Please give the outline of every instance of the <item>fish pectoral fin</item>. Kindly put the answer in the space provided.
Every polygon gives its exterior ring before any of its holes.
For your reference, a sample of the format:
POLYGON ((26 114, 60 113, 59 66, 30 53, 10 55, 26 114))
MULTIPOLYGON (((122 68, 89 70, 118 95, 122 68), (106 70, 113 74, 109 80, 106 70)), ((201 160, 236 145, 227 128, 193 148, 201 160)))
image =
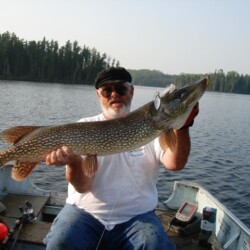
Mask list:
POLYGON ((169 130, 166 132, 162 133, 159 137, 159 142, 161 147, 165 152, 169 146, 170 149, 173 149, 176 145, 176 138, 175 134, 173 130, 169 130))
POLYGON ((83 170, 85 175, 89 177, 90 177, 94 176, 98 169, 97 155, 86 155, 83 160, 84 160, 84 165, 83 170))
POLYGON ((22 181, 28 176, 38 163, 39 162, 25 162, 17 161, 12 168, 12 171, 11 176, 14 180, 18 181, 22 181))
POLYGON ((44 127, 42 126, 16 126, 2 131, 1 133, 0 131, 0 140, 1 140, 7 143, 15 143, 19 141, 21 139, 26 135, 34 131, 39 128, 44 127))

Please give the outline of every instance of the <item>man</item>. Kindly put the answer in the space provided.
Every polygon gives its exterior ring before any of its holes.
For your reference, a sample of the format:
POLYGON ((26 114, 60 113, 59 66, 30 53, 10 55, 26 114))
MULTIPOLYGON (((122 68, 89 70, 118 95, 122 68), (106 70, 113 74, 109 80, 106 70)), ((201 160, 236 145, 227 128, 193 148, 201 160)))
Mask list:
MULTIPOLYGON (((158 175, 158 166, 160 161, 168 170, 180 170, 184 168, 190 152, 190 140, 188 128, 193 122, 196 114, 190 116, 183 129, 174 131, 176 138, 176 143, 175 147, 162 150, 157 139, 137 150, 105 156, 98 156, 98 170, 86 175, 87 157, 74 154, 69 148, 63 147, 47 155, 46 160, 47 165, 66 165, 66 178, 69 183, 66 205, 56 218, 45 240, 48 250, 65 249, 139 249, 158 250, 175 249, 174 245, 167 236, 159 220, 153 211, 156 207, 158 198, 156 186, 158 175)), ((80 122, 108 120, 125 116, 129 114, 134 90, 132 83, 132 77, 126 69, 119 67, 111 67, 100 72, 97 76, 95 82, 96 92, 103 112, 97 116, 81 119, 80 122)))

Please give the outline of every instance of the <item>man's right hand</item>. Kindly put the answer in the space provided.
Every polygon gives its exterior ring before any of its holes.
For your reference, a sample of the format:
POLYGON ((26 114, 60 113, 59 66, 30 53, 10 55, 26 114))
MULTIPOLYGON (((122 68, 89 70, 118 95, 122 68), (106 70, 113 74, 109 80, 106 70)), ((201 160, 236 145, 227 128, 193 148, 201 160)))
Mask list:
POLYGON ((82 193, 87 192, 91 190, 92 183, 93 181, 93 177, 89 177, 85 175, 83 170, 84 168, 84 160, 81 155, 78 155, 73 152, 69 147, 65 146, 62 147, 48 154, 45 158, 45 163, 48 165, 64 166, 67 165, 66 169, 66 173, 65 173, 67 181, 71 183, 74 187, 77 192, 82 193))
POLYGON ((69 165, 73 164, 76 158, 81 156, 75 154, 69 147, 65 146, 62 147, 48 154, 45 159, 45 163, 48 165, 53 165, 60 166, 69 165))

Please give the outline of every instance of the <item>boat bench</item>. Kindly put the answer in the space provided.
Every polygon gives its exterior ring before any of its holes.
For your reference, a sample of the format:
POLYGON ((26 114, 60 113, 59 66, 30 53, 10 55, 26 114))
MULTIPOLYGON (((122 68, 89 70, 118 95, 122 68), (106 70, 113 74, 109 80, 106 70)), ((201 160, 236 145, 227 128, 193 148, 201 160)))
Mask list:
MULTIPOLYGON (((37 216, 41 213, 43 208, 48 201, 50 196, 27 195, 17 194, 8 193, 7 195, 3 197, 0 201, 7 209, 0 214, 0 219, 6 224, 7 224, 9 228, 13 228, 17 219, 19 219, 22 217, 22 213, 20 212, 19 207, 26 207, 25 201, 29 201, 32 205, 32 207, 36 216, 37 216)), ((33 222, 23 225, 19 235, 18 239, 25 242, 31 242, 39 244, 43 244, 43 240, 52 224, 50 223, 37 220, 33 222)))

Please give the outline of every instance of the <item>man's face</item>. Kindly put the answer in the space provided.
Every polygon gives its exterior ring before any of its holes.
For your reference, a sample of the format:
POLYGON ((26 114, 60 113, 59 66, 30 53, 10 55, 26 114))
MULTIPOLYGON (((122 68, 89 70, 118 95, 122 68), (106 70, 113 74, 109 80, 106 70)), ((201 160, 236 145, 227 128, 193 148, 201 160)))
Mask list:
POLYGON ((97 95, 100 101, 101 106, 105 117, 107 119, 111 119, 116 118, 123 117, 129 114, 132 99, 134 90, 134 86, 129 83, 125 82, 123 83, 107 83, 101 86, 97 91, 97 95))

